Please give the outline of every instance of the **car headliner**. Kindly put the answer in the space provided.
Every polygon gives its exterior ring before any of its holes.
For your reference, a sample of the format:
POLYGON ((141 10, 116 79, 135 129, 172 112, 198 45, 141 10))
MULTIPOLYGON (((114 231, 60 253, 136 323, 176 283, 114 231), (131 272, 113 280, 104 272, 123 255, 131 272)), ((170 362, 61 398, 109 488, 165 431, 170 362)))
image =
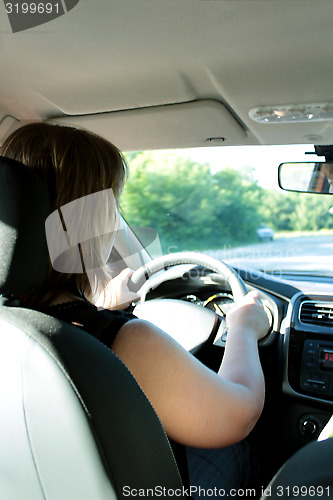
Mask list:
POLYGON ((72 10, 45 25, 12 34, 4 3, 0 3, 0 138, 25 121, 70 118, 69 122, 90 128, 112 140, 122 149, 200 146, 214 144, 237 144, 332 143, 333 121, 290 124, 260 124, 249 118, 249 110, 259 106, 333 102, 332 28, 333 24, 333 4, 330 0, 110 0, 81 0, 72 10), (192 110, 197 101, 203 101, 202 111, 192 110), (183 108, 167 106, 186 102, 183 108), (206 142, 213 137, 221 140, 206 142), (163 140, 170 133, 170 141, 163 140))

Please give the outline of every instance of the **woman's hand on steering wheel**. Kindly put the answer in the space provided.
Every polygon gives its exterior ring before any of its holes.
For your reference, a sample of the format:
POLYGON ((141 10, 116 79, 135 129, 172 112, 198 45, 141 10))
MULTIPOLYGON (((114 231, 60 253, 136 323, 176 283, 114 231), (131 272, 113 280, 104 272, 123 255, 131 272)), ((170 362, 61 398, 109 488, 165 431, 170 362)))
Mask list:
POLYGON ((228 329, 241 328, 253 331, 256 335, 258 341, 267 335, 271 325, 270 325, 267 313, 263 305, 259 299, 257 292, 251 291, 236 305, 236 307, 229 311, 226 317, 226 321, 228 329))

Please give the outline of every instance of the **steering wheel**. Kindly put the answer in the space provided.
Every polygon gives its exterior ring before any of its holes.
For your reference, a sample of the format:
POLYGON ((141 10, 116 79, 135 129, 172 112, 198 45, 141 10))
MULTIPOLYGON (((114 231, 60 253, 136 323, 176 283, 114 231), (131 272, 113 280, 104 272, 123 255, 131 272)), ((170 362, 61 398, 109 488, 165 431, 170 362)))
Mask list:
POLYGON ((236 271, 223 262, 209 256, 195 252, 178 252, 157 258, 142 266, 133 273, 130 280, 129 279, 128 287, 131 291, 136 292, 140 289, 151 276, 160 271, 168 268, 172 266, 178 266, 184 264, 189 264, 202 266, 220 275, 230 286, 235 302, 238 302, 243 296, 247 294, 247 289, 245 284, 236 271))
POLYGON ((188 350, 193 350, 198 346, 208 342, 214 342, 216 336, 222 334, 226 329, 224 318, 216 314, 211 310, 186 301, 171 299, 157 299, 145 301, 147 292, 168 279, 174 279, 183 275, 184 271, 184 265, 199 265, 214 272, 225 282, 229 284, 235 303, 239 302, 242 297, 247 293, 246 285, 238 274, 225 263, 206 255, 194 252, 178 252, 154 259, 141 267, 133 273, 128 284, 129 289, 136 292, 140 291, 141 303, 136 306, 133 313, 140 318, 148 320, 168 333, 188 350), (155 274, 164 269, 168 271, 160 275, 155 274))

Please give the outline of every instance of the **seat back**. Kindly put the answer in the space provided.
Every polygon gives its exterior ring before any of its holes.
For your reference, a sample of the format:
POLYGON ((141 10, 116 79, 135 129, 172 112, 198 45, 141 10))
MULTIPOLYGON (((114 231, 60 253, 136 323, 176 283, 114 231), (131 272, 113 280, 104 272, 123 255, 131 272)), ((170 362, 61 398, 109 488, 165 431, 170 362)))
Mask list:
POLYGON ((149 490, 152 498, 159 496, 160 488, 181 491, 182 483, 169 441, 151 405, 128 370, 115 354, 92 336, 82 330, 39 312, 17 306, 14 299, 18 294, 28 291, 44 281, 47 265, 47 249, 45 237, 44 222, 50 210, 47 190, 33 172, 17 162, 0 157, 0 291, 2 295, 0 312, 0 499, 15 500, 25 498, 58 500, 63 499, 101 499, 126 498, 140 489, 149 490))

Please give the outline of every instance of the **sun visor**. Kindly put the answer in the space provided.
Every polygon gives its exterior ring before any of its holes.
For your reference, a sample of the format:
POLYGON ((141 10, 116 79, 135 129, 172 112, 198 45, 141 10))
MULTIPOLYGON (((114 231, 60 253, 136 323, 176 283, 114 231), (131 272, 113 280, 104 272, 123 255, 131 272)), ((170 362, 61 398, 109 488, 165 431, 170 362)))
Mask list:
POLYGON ((108 139, 123 151, 201 147, 209 145, 227 145, 238 144, 243 141, 246 136, 246 132, 235 118, 222 103, 212 100, 201 100, 191 102, 96 114, 64 117, 52 121, 61 124, 66 124, 85 128, 108 139))

